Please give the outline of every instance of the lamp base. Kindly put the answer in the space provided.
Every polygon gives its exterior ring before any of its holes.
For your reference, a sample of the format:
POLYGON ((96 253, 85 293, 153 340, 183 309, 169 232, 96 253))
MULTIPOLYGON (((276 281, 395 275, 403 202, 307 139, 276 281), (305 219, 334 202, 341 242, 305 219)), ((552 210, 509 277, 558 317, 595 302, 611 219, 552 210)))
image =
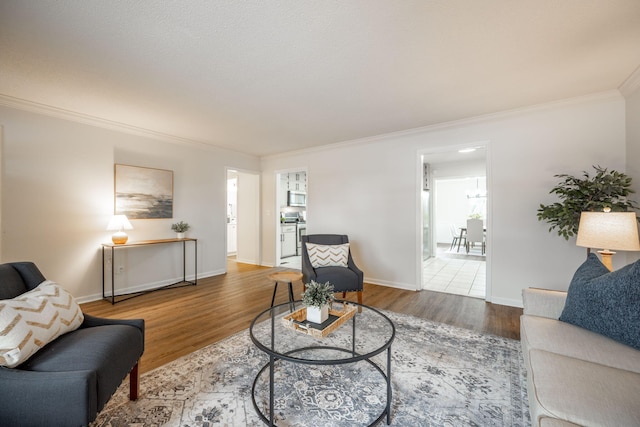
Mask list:
POLYGON ((616 253, 617 252, 610 251, 605 249, 605 250, 598 251, 602 258, 602 262, 609 271, 613 271, 612 260, 612 255, 616 253))
POLYGON ((125 232, 121 231, 117 232, 112 235, 112 239, 113 243, 117 245, 124 244, 127 242, 128 238, 127 234, 125 232))

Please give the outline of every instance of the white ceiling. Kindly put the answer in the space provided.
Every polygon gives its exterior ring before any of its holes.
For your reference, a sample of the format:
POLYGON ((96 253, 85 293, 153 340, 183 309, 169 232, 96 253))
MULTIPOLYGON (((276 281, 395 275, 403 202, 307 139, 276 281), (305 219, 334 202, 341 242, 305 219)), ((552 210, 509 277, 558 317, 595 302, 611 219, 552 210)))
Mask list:
POLYGON ((619 88, 640 64, 640 0, 281 0, 81 0, 1 0, 0 5, 0 98, 45 105, 167 135, 257 155, 265 155, 362 138, 619 88))

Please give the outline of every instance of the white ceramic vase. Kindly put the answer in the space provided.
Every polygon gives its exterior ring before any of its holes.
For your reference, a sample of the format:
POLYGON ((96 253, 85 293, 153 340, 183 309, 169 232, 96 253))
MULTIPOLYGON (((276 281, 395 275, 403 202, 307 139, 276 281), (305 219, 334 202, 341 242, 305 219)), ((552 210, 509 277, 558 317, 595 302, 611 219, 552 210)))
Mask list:
POLYGON ((185 237, 185 233, 183 232, 180 232, 176 233, 176 238, 179 239, 184 239, 185 237))
POLYGON ((327 320, 329 316, 329 305, 322 306, 324 307, 307 306, 306 315, 307 321, 320 324, 327 320))

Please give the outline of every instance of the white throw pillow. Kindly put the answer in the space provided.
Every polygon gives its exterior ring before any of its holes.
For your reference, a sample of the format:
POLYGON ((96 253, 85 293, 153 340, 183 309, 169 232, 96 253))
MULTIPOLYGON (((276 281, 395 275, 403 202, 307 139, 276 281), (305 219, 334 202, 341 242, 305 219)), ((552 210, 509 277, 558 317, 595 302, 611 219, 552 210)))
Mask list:
POLYGON ((323 245, 310 243, 306 243, 307 250, 311 264, 315 268, 333 266, 347 267, 349 250, 349 243, 337 245, 323 245))
POLYGON ((0 366, 12 368, 21 364, 47 344, 63 334, 75 330, 82 324, 84 317, 82 312, 72 295, 55 283, 47 280, 34 289, 10 300, 0 300, 0 366))

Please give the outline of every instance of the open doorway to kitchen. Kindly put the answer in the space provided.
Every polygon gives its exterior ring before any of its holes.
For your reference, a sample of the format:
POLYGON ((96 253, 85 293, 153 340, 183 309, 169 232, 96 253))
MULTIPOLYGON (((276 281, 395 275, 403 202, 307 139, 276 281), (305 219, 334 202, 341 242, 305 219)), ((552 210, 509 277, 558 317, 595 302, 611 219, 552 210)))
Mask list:
POLYGON ((487 228, 487 183, 486 144, 473 144, 468 146, 425 153, 420 156, 423 170, 423 183, 421 191, 422 209, 422 289, 462 295, 479 298, 487 298, 487 251, 488 247, 486 238, 487 228), (473 230, 474 225, 482 230, 473 230), (468 220, 477 220, 469 224, 468 220))
POLYGON ((301 236, 306 234, 307 200, 307 173, 305 169, 277 172, 277 205, 279 214, 278 218, 277 231, 278 238, 276 251, 277 257, 277 265, 298 270, 301 270, 301 236))
POLYGON ((227 229, 226 235, 227 249, 227 257, 234 257, 236 261, 249 264, 260 264, 259 247, 259 240, 256 236, 260 236, 259 219, 259 205, 260 195, 259 174, 251 172, 241 171, 234 169, 227 169, 227 213, 226 217, 227 229))

